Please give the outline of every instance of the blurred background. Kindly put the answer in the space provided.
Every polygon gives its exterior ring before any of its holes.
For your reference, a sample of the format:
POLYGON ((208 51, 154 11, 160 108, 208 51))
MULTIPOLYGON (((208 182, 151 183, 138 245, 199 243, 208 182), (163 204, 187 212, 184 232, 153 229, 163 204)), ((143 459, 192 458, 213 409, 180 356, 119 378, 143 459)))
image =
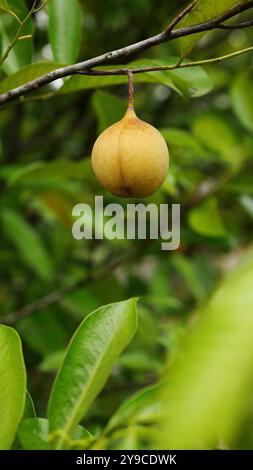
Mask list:
MULTIPOLYGON (((218 64, 168 73, 146 74, 136 80, 136 111, 139 117, 160 129, 170 149, 170 167, 167 179, 160 190, 145 202, 182 204, 181 247, 175 252, 161 252, 160 241, 116 240, 74 240, 71 231, 73 220, 71 213, 74 204, 84 202, 94 205, 94 195, 103 195, 106 203, 120 201, 102 189, 91 170, 90 157, 93 144, 101 131, 122 117, 127 106, 127 85, 125 77, 73 77, 63 83, 59 81, 2 108, 0 115, 0 207, 1 227, 0 260, 1 266, 0 289, 1 320, 14 326, 21 335, 28 372, 29 388, 39 414, 44 417, 50 388, 68 342, 79 323, 92 310, 102 305, 139 295, 139 327, 136 337, 121 357, 103 392, 97 399, 86 419, 86 426, 93 431, 100 429, 123 401, 141 388, 155 383, 161 378, 180 351, 180 339, 195 322, 197 310, 208 304, 210 297, 229 272, 236 269, 242 256, 249 256, 252 241, 253 219, 253 120, 252 53, 218 64)), ((146 38, 162 30, 180 7, 188 3, 149 0, 107 1, 81 0, 81 47, 74 53, 76 60, 83 60, 146 38)), ((253 44, 253 30, 249 28, 244 30, 218 31, 207 33, 189 55, 192 60, 206 59, 248 47, 253 44)), ((52 52, 49 38, 48 11, 44 9, 35 15, 28 26, 33 29, 33 62, 45 63, 42 73, 52 61, 64 63, 60 53, 52 52)), ((142 63, 171 63, 179 54, 179 41, 173 41, 144 52, 141 57, 132 57, 142 63)), ((253 448, 253 401, 247 398, 247 413, 233 441, 223 446, 239 448, 253 448)), ((27 63, 24 59, 30 45, 30 41, 21 41, 15 53, 23 63, 16 64, 14 54, 2 65, 0 91, 4 91, 11 77, 27 63)), ((3 13, 0 17, 3 42, 14 27, 13 18, 3 13)))

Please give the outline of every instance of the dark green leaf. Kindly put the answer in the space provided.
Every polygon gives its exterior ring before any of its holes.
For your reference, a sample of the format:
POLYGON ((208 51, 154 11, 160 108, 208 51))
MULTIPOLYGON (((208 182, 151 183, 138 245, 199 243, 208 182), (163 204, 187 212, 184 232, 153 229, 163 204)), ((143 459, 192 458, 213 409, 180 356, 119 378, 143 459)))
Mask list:
POLYGON ((22 216, 10 209, 3 209, 1 216, 4 232, 13 245, 17 248, 20 256, 29 267, 42 279, 47 281, 51 279, 53 274, 53 268, 51 259, 42 242, 37 232, 26 221, 22 216))
POLYGON ((92 100, 92 104, 97 116, 99 124, 99 134, 106 128, 118 121, 124 116, 126 109, 126 102, 114 95, 108 92, 100 90, 97 90, 93 95, 92 100))
POLYGON ((73 63, 77 58, 79 53, 82 25, 82 11, 78 0, 50 0, 49 5, 49 35, 53 53, 54 60, 65 63, 73 63))
POLYGON ((239 120, 246 129, 253 132, 253 96, 252 79, 248 71, 245 71, 237 76, 233 84, 231 91, 232 106, 239 120))

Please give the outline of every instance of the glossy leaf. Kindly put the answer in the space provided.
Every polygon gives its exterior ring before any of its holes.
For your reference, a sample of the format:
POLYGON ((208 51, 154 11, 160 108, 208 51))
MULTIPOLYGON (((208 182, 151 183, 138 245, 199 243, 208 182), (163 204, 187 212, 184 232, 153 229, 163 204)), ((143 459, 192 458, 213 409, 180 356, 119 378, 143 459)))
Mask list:
POLYGON ((200 312, 198 322, 188 334, 181 349, 180 353, 168 373, 169 380, 164 389, 164 416, 162 423, 161 432, 157 434, 156 444, 161 448, 180 449, 216 449, 220 442, 229 442, 239 428, 246 411, 245 404, 252 393, 253 367, 253 344, 252 340, 253 322, 253 292, 252 288, 253 276, 252 253, 249 253, 246 261, 222 284, 210 301, 200 312))
POLYGON ((78 56, 80 47, 82 24, 82 11, 78 0, 50 0, 48 9, 49 13, 49 34, 54 60, 65 63, 71 63, 75 62, 78 56))
MULTIPOLYGON (((20 40, 14 45, 7 58, 1 66, 5 73, 12 74, 18 70, 21 67, 31 62, 33 50, 33 42, 32 38, 24 40, 20 40)), ((5 51, 14 38, 19 26, 17 19, 10 15, 5 15, 1 18, 0 29, 3 40, 2 50, 5 51)), ((23 0, 8 0, 9 9, 14 12, 21 22, 25 18, 29 10, 23 0)), ((33 35, 33 25, 31 17, 24 26, 20 35, 33 35)))
MULTIPOLYGON (((55 381, 51 394, 49 403, 48 414, 51 432, 60 429, 68 433, 84 417, 92 402, 103 387, 119 355, 132 338, 136 330, 136 298, 109 305, 98 309, 86 317, 77 330, 70 343, 64 361, 55 381)), ((62 447, 62 440, 60 437, 55 445, 56 449, 62 447)))
POLYGON ((236 115, 243 126, 247 129, 252 132, 253 130, 253 98, 252 79, 248 71, 241 73, 236 77, 231 90, 231 95, 232 105, 236 115))
POLYGON ((0 394, 0 413, 1 417, 0 426, 0 449, 9 449, 14 439, 17 428, 24 411, 26 394, 26 374, 20 338, 14 329, 6 326, 0 325, 0 375, 1 379, 0 394))
POLYGON ((227 234, 226 229, 217 205, 217 201, 213 198, 207 200, 190 211, 188 219, 190 225, 193 230, 202 235, 212 237, 226 237, 227 234))
POLYGON ((1 218, 3 226, 3 230, 6 236, 18 251, 20 256, 30 269, 36 273, 36 275, 42 279, 47 281, 51 279, 53 272, 53 268, 51 259, 42 242, 38 234, 31 225, 30 226, 22 216, 10 209, 4 209, 1 214, 1 218))
POLYGON ((48 431, 48 420, 41 418, 26 418, 28 419, 23 419, 20 425, 18 432, 18 438, 24 449, 29 450, 46 450, 50 448, 47 441, 48 431))
MULTIPOLYGON (((178 25, 179 28, 186 27, 205 22, 210 19, 220 15, 238 3, 238 0, 224 0, 220 1, 214 0, 198 0, 195 7, 188 14, 178 25)), ((182 55, 185 56, 203 36, 205 33, 200 33, 183 37, 180 40, 182 55)))

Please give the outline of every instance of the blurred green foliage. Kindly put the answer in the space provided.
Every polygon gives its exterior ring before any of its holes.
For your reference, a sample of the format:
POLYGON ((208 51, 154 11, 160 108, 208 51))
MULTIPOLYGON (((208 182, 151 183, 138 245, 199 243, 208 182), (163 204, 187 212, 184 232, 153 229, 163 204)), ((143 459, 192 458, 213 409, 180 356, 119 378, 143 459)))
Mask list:
MULTIPOLYGON (((71 233, 73 204, 84 202, 94 205, 94 195, 103 195, 106 203, 120 201, 101 188, 92 172, 90 161, 92 147, 100 131, 122 117, 127 103, 126 77, 96 77, 74 76, 48 86, 2 108, 0 115, 0 217, 1 221, 0 248, 1 277, 0 284, 1 321, 10 321, 22 338, 29 388, 39 417, 45 417, 50 388, 72 334, 89 312, 103 305, 139 295, 139 324, 136 336, 118 361, 102 393, 96 399, 85 418, 84 425, 95 436, 106 426, 110 439, 101 437, 100 445, 115 448, 146 448, 158 445, 152 434, 160 435, 153 423, 161 413, 162 396, 176 411, 174 416, 166 415, 172 425, 163 444, 167 448, 174 446, 253 449, 253 404, 252 400, 253 364, 251 347, 253 304, 251 289, 253 281, 252 267, 245 273, 239 270, 232 287, 222 287, 209 304, 209 299, 228 273, 239 265, 242 256, 251 257, 253 221, 253 112, 252 55, 244 55, 219 64, 175 71, 140 74, 136 78, 136 110, 139 116, 161 130, 170 148, 170 170, 162 188, 146 202, 181 204, 181 245, 177 252, 161 252, 159 241, 127 240, 74 240, 71 233), (160 383, 170 383, 170 376, 174 386, 163 391, 160 383), (169 394, 179 388, 178 398, 169 394), (217 423, 221 435, 215 435, 217 423), (198 318, 196 333, 191 336, 198 318), (34 308, 23 309, 35 302, 34 308), (101 273, 93 278, 90 273, 101 273)), ((69 17, 66 11, 54 27, 56 0, 48 9, 41 10, 27 23, 24 35, 34 31, 33 39, 19 40, 0 70, 0 93, 58 67, 57 62, 66 63, 91 57, 146 38, 161 31, 185 1, 170 2, 163 0, 79 1, 69 17), (65 18, 70 20, 69 40, 72 44, 66 41, 65 18)), ((193 60, 210 58, 253 45, 253 31, 249 29, 207 33, 187 56, 193 60)), ((189 45, 173 41, 145 51, 144 56, 131 58, 139 65, 175 63, 183 46, 184 52, 189 45)), ((3 9, 0 1, 0 51, 4 51, 17 26, 15 18, 3 9)), ((9 4, 20 18, 31 7, 32 1, 10 0, 9 4)), ((41 419, 34 423, 43 449, 48 423, 41 419)), ((30 414, 19 433, 23 442, 35 417, 30 414)))

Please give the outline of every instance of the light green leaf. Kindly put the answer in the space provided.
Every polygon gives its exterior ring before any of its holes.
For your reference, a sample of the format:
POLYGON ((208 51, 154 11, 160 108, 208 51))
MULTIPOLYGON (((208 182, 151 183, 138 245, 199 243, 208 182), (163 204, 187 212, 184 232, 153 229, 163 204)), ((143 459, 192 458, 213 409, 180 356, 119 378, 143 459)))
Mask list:
MULTIPOLYGON (((18 41, 9 53, 8 57, 1 66, 5 73, 10 74, 14 73, 21 67, 31 62, 33 50, 33 43, 32 38, 22 41, 18 41)), ((5 51, 15 36, 19 26, 17 19, 10 15, 2 15, 0 26, 0 33, 2 34, 3 44, 3 51, 5 51)), ((28 12, 28 8, 23 0, 8 0, 9 9, 14 12, 21 21, 25 18, 28 12)), ((33 35, 33 26, 32 19, 29 19, 22 30, 22 35, 33 35)))
POLYGON ((97 90, 93 95, 92 100, 92 104, 97 116, 99 124, 99 130, 98 128, 99 134, 105 129, 114 123, 120 120, 124 115, 126 111, 126 103, 124 99, 119 98, 111 93, 101 90, 97 90))
POLYGON ((53 53, 54 60, 57 61, 72 64, 77 58, 79 53, 81 37, 82 23, 82 10, 78 0, 50 0, 48 9, 49 13, 49 35, 53 53))
POLYGON ((244 127, 250 131, 253 131, 253 86, 252 79, 248 71, 245 71, 237 76, 233 84, 231 91, 231 95, 232 105, 236 115, 244 127))
MULTIPOLYGON (((178 28, 182 28, 205 22, 210 19, 220 15, 238 3, 238 0, 224 0, 220 1, 214 0, 198 0, 195 7, 188 14, 178 25, 178 28)), ((180 38, 180 44, 183 57, 188 53, 201 38, 206 32, 196 34, 187 36, 180 38)))
POLYGON ((24 449, 29 450, 45 450, 49 449, 49 445, 47 441, 48 431, 48 420, 41 418, 28 418, 22 420, 18 431, 18 438, 24 449))
POLYGON ((190 211, 188 218, 189 224, 194 231, 202 235, 212 237, 226 237, 227 235, 226 229, 220 213, 218 207, 216 199, 210 198, 195 208, 190 211))
POLYGON ((51 259, 42 242, 37 232, 26 221, 22 216, 10 209, 4 209, 1 214, 1 218, 3 226, 3 230, 5 234, 11 242, 17 249, 20 256, 27 265, 30 268, 35 272, 37 276, 46 281, 48 281, 52 278, 53 272, 53 268, 51 259))
POLYGON ((252 394, 253 366, 253 344, 252 340, 253 322, 253 268, 252 253, 248 253, 246 262, 224 282, 207 305, 201 310, 198 323, 190 330, 182 348, 173 365, 168 372, 168 381, 164 389, 164 411, 161 430, 155 437, 157 446, 162 449, 211 449, 218 448, 219 444, 230 442, 238 431, 246 412, 245 404, 252 394))
MULTIPOLYGON (((68 348, 63 364, 57 376, 51 393, 48 410, 48 414, 51 432, 60 429, 68 433, 85 415, 94 399, 102 389, 119 355, 132 338, 136 330, 136 298, 102 307, 90 314, 80 325, 73 337, 68 348)), ((56 449, 62 447, 62 438, 59 438, 55 445, 56 449)))
POLYGON ((21 341, 16 331, 9 327, 0 325, 0 375, 1 379, 0 394, 0 414, 1 418, 0 423, 0 450, 9 449, 14 439, 19 423, 24 411, 26 395, 26 373, 22 351, 21 341))

